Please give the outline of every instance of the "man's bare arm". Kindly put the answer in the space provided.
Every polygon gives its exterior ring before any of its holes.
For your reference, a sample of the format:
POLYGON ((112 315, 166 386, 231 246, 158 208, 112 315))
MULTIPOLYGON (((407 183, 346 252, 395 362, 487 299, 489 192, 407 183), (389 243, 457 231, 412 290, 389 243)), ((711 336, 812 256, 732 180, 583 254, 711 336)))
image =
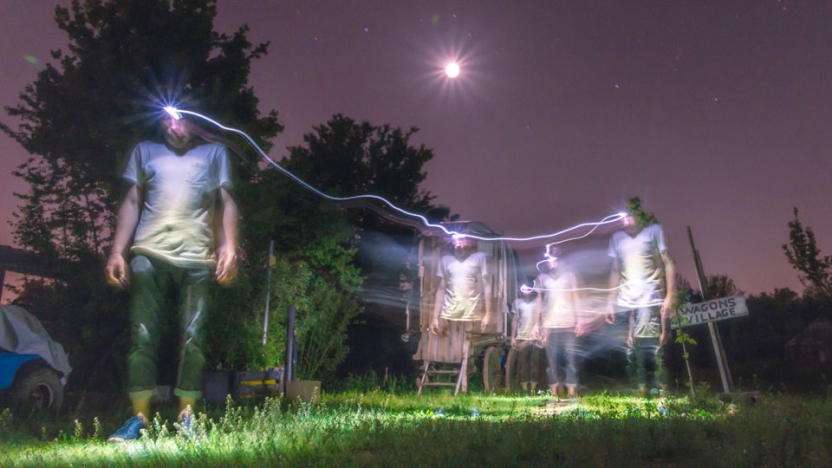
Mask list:
POLYGON ((612 268, 610 273, 609 284, 610 291, 608 297, 606 322, 610 323, 615 322, 614 304, 618 292, 617 289, 620 284, 619 265, 618 259, 614 258, 612 268))
POLYGON ((219 243, 217 250, 218 256, 217 268, 216 273, 217 279, 220 284, 227 284, 231 282, 236 278, 238 253, 239 213, 233 198, 224 188, 220 188, 222 207, 222 221, 221 225, 222 231, 214 234, 219 243))
POLYGON ((576 324, 575 331, 576 336, 583 336, 588 328, 587 320, 583 311, 579 309, 581 306, 581 297, 578 290, 579 286, 577 278, 575 275, 571 275, 569 287, 571 289, 570 294, 572 305, 572 313, 576 324))
POLYGON ((484 333, 485 328, 496 322, 495 317, 492 317, 492 291, 491 280, 489 276, 483 277, 483 291, 485 307, 485 314, 481 323, 481 329, 484 333))
POLYGON ((126 263, 126 253, 134 234, 139 220, 141 199, 137 185, 133 184, 130 188, 118 212, 117 225, 111 252, 105 270, 108 282, 112 285, 125 288, 129 283, 129 273, 126 263))
POLYGON ((520 308, 516 306, 514 316, 512 320, 512 324, 511 328, 510 337, 511 347, 516 349, 517 341, 517 336, 520 314, 520 308))
POLYGON ((675 266, 674 262, 669 256, 666 250, 660 254, 664 263, 666 286, 666 296, 662 304, 661 317, 661 327, 660 344, 663 345, 668 343, 670 339, 671 333, 670 323, 672 316, 675 312, 674 308, 675 302, 675 266))
POLYGON ((664 264, 665 275, 666 295, 664 302, 663 300, 662 309, 662 317, 668 320, 673 312, 673 306, 675 299, 675 265, 673 260, 669 256, 668 252, 665 250, 660 254, 664 264))
POLYGON ((440 278, 435 295, 435 301, 433 310, 431 315, 429 328, 432 333, 439 334, 443 331, 440 328, 439 323, 442 306, 444 301, 446 284, 444 278, 440 278))

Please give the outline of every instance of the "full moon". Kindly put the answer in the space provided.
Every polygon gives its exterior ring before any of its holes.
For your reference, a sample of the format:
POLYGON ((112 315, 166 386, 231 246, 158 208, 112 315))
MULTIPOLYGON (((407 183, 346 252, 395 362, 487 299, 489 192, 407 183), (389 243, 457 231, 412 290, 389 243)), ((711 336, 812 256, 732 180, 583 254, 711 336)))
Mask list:
POLYGON ((459 76, 460 70, 460 68, 458 64, 454 62, 448 64, 445 68, 446 75, 450 78, 455 78, 459 76))

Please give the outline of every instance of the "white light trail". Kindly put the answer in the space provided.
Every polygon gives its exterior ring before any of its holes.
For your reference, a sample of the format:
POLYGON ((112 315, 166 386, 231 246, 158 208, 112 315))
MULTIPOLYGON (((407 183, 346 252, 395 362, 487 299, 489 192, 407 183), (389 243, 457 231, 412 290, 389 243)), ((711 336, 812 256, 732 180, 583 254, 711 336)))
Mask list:
POLYGON ((368 199, 380 201, 396 211, 407 216, 419 219, 426 227, 435 228, 456 239, 461 238, 469 238, 486 241, 497 241, 522 242, 554 238, 579 229, 591 226, 593 228, 583 235, 551 243, 546 247, 586 237, 602 225, 614 223, 625 217, 627 213, 617 213, 606 217, 597 222, 582 223, 557 232, 527 237, 486 237, 454 232, 439 224, 431 223, 422 215, 404 210, 382 197, 375 195, 368 194, 343 197, 334 197, 320 191, 278 164, 269 157, 249 135, 238 129, 226 126, 208 117, 201 114, 167 105, 163 107, 164 112, 176 120, 180 120, 184 115, 190 115, 204 120, 223 130, 235 133, 241 136, 256 150, 263 160, 299 184, 316 194, 331 201, 342 202, 368 199))

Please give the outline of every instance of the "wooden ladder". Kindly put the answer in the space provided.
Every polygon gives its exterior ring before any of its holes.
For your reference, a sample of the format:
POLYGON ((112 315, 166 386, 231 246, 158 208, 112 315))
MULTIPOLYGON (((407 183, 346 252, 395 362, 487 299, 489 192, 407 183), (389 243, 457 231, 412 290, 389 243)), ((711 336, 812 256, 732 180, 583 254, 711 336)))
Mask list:
POLYGON ((418 395, 420 396, 424 387, 435 386, 450 386, 455 387, 454 396, 456 396, 460 391, 467 392, 467 378, 470 344, 470 340, 466 333, 466 338, 463 345, 462 360, 460 363, 451 363, 457 368, 438 370, 430 368, 431 361, 423 360, 423 373, 418 386, 418 395), (442 375, 457 375, 456 382, 440 382, 430 379, 442 375))

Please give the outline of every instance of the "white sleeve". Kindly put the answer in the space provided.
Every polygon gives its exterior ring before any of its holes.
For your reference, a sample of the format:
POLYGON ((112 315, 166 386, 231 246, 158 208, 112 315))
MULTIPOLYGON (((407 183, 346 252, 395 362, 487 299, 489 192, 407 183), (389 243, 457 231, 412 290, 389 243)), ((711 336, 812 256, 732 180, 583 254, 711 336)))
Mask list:
POLYGON ((488 263, 487 258, 485 254, 481 254, 480 257, 479 261, 481 270, 481 274, 483 278, 487 277, 489 273, 488 268, 488 263))
POLYGON ((436 276, 440 278, 444 279, 445 260, 445 256, 441 256, 439 260, 439 264, 437 269, 436 272, 436 276))
POLYGON ((231 165, 227 148, 221 145, 218 154, 218 166, 219 164, 218 178, 219 186, 228 190, 232 188, 231 165))
POLYGON ((661 225, 655 225, 655 241, 657 246, 660 253, 667 251, 667 247, 664 234, 661 225))
POLYGON ((610 238, 610 239, 607 251, 607 255, 612 258, 617 258, 617 253, 615 237, 615 233, 613 233, 613 234, 610 238))
POLYGON ((141 145, 137 145, 132 151, 123 175, 123 178, 137 185, 141 185, 139 181, 145 178, 141 176, 141 145))

